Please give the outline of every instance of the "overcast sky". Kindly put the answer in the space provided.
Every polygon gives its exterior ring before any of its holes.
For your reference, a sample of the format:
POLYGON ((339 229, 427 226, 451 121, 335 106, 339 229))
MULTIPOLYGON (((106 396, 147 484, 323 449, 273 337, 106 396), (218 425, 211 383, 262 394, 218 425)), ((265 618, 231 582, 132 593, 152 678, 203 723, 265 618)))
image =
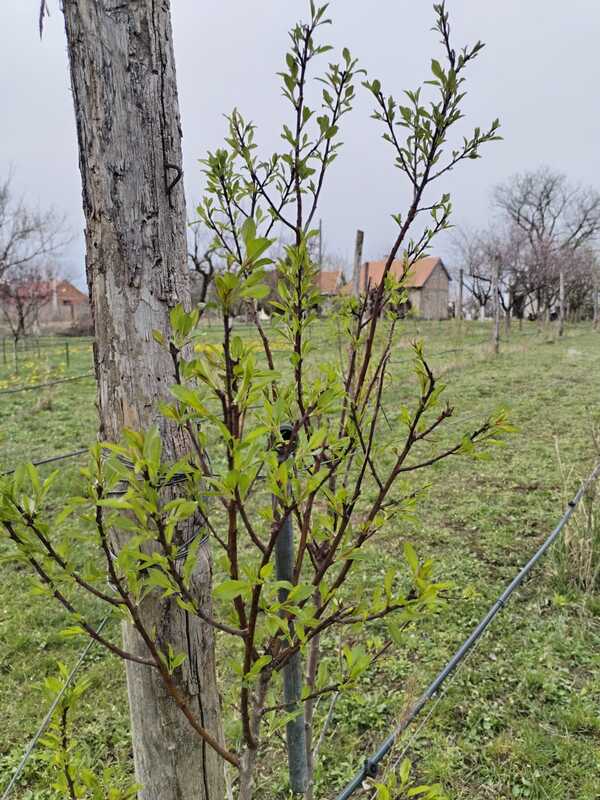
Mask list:
MULTIPOLYGON (((456 47, 481 38, 487 46, 469 73, 466 126, 485 125, 500 116, 504 141, 487 146, 482 158, 450 173, 442 189, 452 194, 457 225, 481 226, 489 219, 491 187, 516 172, 546 164, 600 190, 600 57, 600 2, 589 0, 448 0, 456 47)), ((175 46, 184 134, 185 183, 191 212, 202 191, 202 178, 197 160, 221 143, 226 126, 222 115, 236 106, 258 124, 258 138, 267 156, 278 144, 278 131, 286 113, 275 72, 280 69, 286 46, 286 32, 309 4, 299 0, 172 0, 175 46)), ((39 0, 0 0, 0 178, 12 167, 15 189, 33 204, 55 207, 66 214, 75 236, 67 257, 70 271, 82 284, 84 244, 74 120, 66 59, 64 30, 58 0, 48 0, 52 13, 40 43, 36 28, 39 0)), ((350 260, 356 227, 365 230, 365 258, 381 258, 392 241, 395 225, 389 215, 404 209, 408 188, 396 170, 377 124, 369 118, 371 102, 363 89, 352 113, 345 122, 343 151, 333 167, 321 207, 326 250, 350 260)), ((439 54, 438 38, 432 31, 432 4, 426 0, 333 0, 329 9, 335 25, 324 29, 324 37, 338 49, 347 45, 371 75, 380 79, 384 90, 396 95, 429 77, 430 58, 439 54)), ((450 258, 447 239, 440 239, 435 249, 440 256, 450 258)))

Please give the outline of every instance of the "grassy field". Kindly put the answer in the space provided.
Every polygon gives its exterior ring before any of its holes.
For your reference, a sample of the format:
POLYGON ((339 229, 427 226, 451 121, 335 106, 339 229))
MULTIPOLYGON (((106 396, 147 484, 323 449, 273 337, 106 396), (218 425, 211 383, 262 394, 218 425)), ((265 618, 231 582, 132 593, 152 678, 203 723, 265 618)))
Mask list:
MULTIPOLYGON (((357 693, 339 700, 321 754, 316 797, 330 798, 395 724, 409 700, 426 685, 561 516, 565 502, 596 458, 591 432, 600 394, 600 337, 585 326, 570 328, 561 341, 529 324, 511 334, 498 357, 493 357, 486 342, 490 325, 466 322, 461 329, 450 323, 408 324, 395 354, 394 382, 385 389, 384 406, 393 421, 394 407, 413 391, 408 346, 411 337, 422 336, 456 410, 448 435, 466 430, 499 406, 506 405, 520 432, 488 462, 451 458, 427 476, 434 483, 416 521, 389 532, 355 581, 359 590, 400 557, 404 540, 411 540, 420 554, 435 559, 436 575, 457 585, 444 612, 406 635, 405 646, 371 672, 357 693)), ((408 751, 419 781, 441 782, 450 798, 476 800, 519 797, 540 800, 597 800, 600 795, 600 598, 572 591, 557 579, 554 557, 549 557, 517 595, 457 676, 408 751)), ((57 659, 73 665, 85 642, 60 635, 66 619, 58 608, 28 594, 28 571, 2 564, 0 588, 0 695, 4 719, 0 748, 0 786, 6 784, 46 709, 40 681, 54 672, 57 659)), ((72 341, 68 368, 65 363, 63 342, 19 362, 19 375, 0 362, 0 469, 8 470, 24 459, 35 460, 85 447, 96 436, 95 386, 92 378, 25 392, 7 393, 11 388, 84 374, 92 368, 90 342, 72 341)), ((94 647, 86 669, 93 687, 79 718, 80 737, 96 765, 116 764, 117 779, 125 781, 131 770, 126 695, 121 664, 94 647)), ((41 751, 35 752, 13 797, 23 800, 51 798, 41 751)), ((81 459, 62 462, 55 503, 76 485, 81 459)), ((281 800, 287 796, 282 775, 277 769, 265 776, 257 796, 281 800)), ((325 331, 317 355, 335 357, 336 347, 325 331)), ((90 603, 86 611, 91 619, 100 619, 104 611, 90 603)), ((271 761, 281 761, 281 746, 275 742, 271 761)))

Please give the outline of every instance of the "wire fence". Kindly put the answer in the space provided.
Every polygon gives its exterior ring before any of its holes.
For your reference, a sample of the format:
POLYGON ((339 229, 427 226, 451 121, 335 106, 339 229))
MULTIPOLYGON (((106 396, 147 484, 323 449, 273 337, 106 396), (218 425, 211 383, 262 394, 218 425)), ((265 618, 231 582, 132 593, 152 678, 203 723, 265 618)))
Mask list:
MULTIPOLYGON (((75 458, 89 452, 89 446, 84 448, 66 453, 45 458, 37 461, 31 462, 33 466, 38 467, 47 464, 75 458)), ((2 477, 8 476, 14 474, 18 468, 18 467, 0 473, 2 477)))
POLYGON ((45 388, 61 384, 80 381, 91 377, 95 377, 95 373, 91 371, 79 375, 55 380, 42 383, 22 385, 20 386, 8 389, 0 390, 0 395, 16 394, 18 393, 45 388))
POLYGON ((42 342, 38 339, 32 338, 26 338, 15 342, 3 336, 0 342, 0 355, 5 368, 10 368, 15 374, 19 374, 22 364, 33 358, 45 361, 48 365, 53 357, 57 356, 58 360, 64 363, 67 369, 70 365, 72 356, 83 348, 93 348, 93 340, 69 339, 62 340, 58 339, 47 342, 42 342))
MULTIPOLYGON (((76 382, 95 377, 94 371, 90 371, 79 375, 38 384, 26 385, 0 391, 0 396, 12 394, 72 382, 76 382)), ((78 457, 89 451, 89 446, 83 448, 31 462, 36 467, 51 463, 78 457)), ((480 347, 486 343, 490 343, 488 338, 472 343, 466 343, 462 348, 451 348, 427 353, 427 359, 436 358, 450 354, 462 352, 465 347, 480 347)), ((382 405, 383 416, 390 430, 393 430, 393 424, 401 418, 397 415, 392 415, 387 412, 384 405, 382 405)), ((390 360, 390 365, 404 364, 414 360, 414 353, 408 353, 401 359, 390 360)), ((471 414, 466 417, 462 415, 456 419, 462 422, 481 416, 478 414, 471 414)), ((6 476, 14 473, 17 469, 15 468, 0 473, 0 476, 6 476)), ((263 406, 259 404, 250 406, 248 410, 260 410, 263 406)), ((526 336, 539 335, 538 331, 523 334, 526 336)), ((585 334, 575 334, 576 337, 585 334)))

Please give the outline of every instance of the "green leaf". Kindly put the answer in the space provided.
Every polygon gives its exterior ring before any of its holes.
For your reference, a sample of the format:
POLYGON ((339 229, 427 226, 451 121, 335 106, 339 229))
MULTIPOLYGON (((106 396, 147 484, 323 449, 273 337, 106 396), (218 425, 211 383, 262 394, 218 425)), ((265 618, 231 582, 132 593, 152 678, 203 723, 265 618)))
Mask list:
POLYGON ((162 445, 159 431, 156 426, 152 426, 146 433, 144 437, 143 455, 148 464, 152 469, 157 470, 160 464, 162 445))
POLYGON ((399 776, 402 783, 404 786, 408 781, 412 765, 411 762, 408 758, 404 758, 401 764, 399 771, 399 776))
POLYGON ((247 581, 238 580, 230 579, 232 580, 227 580, 216 586, 213 593, 215 597, 226 600, 230 600, 242 595, 248 591, 249 585, 247 581))
POLYGON ((413 546, 409 542, 405 542, 403 548, 404 556, 414 576, 419 572, 419 563, 417 555, 415 550, 413 546))

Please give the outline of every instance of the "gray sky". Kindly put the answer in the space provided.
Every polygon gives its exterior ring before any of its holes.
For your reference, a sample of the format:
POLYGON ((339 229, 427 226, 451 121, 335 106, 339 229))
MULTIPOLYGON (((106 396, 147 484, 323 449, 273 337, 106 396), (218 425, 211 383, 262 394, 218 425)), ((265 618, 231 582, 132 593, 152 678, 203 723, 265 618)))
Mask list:
MULTIPOLYGON (((491 187, 513 173, 546 164, 567 174, 572 179, 600 187, 600 128, 599 77, 600 2, 591 0, 447 0, 457 47, 481 38, 488 45, 469 72, 466 131, 500 116, 505 141, 489 145, 482 158, 450 173, 440 190, 452 193, 456 224, 478 226, 487 223, 491 187)), ((309 3, 274 0, 172 0, 176 56, 183 122, 186 193, 192 203, 201 197, 202 179, 197 160, 220 144, 226 128, 222 115, 236 105, 258 124, 258 141, 263 143, 265 156, 278 146, 278 132, 285 109, 275 72, 281 68, 288 28, 302 14, 309 3)), ((67 256, 71 275, 83 282, 83 225, 74 123, 66 59, 64 33, 58 0, 48 0, 52 12, 41 43, 36 32, 38 0, 0 0, 0 96, 3 102, 0 129, 0 177, 13 167, 15 189, 33 203, 55 207, 66 214, 76 236, 67 256)), ((405 208, 408 187, 392 164, 392 154, 381 139, 378 124, 369 118, 372 103, 362 89, 353 113, 345 119, 343 150, 332 169, 321 207, 326 250, 350 259, 356 227, 365 229, 365 258, 381 258, 390 244, 396 228, 389 215, 405 208)), ((384 90, 395 95, 429 77, 430 58, 440 53, 432 25, 432 3, 422 0, 333 0, 329 9, 335 25, 322 29, 327 40, 339 49, 346 45, 373 77, 380 78, 384 90)), ((448 257, 448 239, 439 239, 435 251, 448 257)))

